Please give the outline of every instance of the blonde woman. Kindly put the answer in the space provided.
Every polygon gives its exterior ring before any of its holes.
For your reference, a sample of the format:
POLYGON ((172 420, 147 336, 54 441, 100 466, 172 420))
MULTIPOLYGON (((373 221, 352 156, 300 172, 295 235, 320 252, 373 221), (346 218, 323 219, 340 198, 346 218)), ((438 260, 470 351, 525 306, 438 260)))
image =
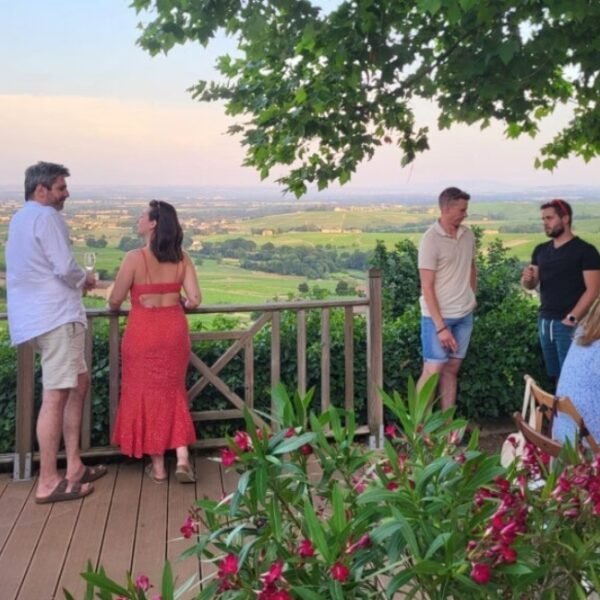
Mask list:
POLYGON ((145 472, 157 484, 168 480, 164 458, 165 450, 175 449, 177 456, 176 479, 183 483, 196 481, 189 459, 188 445, 196 441, 195 431, 188 407, 185 380, 190 351, 188 324, 183 309, 197 307, 202 299, 193 262, 182 250, 183 235, 174 206, 162 201, 152 200, 138 221, 138 231, 145 241, 145 246, 140 250, 131 251, 125 256, 109 299, 109 306, 116 311, 130 292, 131 309, 122 343, 122 372, 121 393, 112 443, 119 445, 123 454, 139 458, 149 454, 151 461, 145 472), (180 294, 182 287, 185 292, 185 300, 180 294))
MULTIPOLYGON (((571 345, 562 368, 556 394, 569 397, 582 417, 589 431, 596 440, 600 440, 600 403, 598 399, 598 390, 600 390, 600 300, 596 299, 575 334, 574 341, 571 345)), ((563 413, 558 413, 554 420, 553 427, 553 438, 561 442, 568 438, 574 443, 577 432, 577 428, 573 420, 563 413)))

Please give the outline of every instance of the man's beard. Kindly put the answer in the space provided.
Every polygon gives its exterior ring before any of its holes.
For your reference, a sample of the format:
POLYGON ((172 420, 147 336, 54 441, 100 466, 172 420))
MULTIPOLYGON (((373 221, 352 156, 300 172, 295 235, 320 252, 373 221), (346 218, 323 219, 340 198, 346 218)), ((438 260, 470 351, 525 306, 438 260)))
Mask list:
POLYGON ((557 238, 561 236, 564 232, 565 230, 563 225, 557 225, 549 231, 547 231, 547 236, 553 238, 557 238))

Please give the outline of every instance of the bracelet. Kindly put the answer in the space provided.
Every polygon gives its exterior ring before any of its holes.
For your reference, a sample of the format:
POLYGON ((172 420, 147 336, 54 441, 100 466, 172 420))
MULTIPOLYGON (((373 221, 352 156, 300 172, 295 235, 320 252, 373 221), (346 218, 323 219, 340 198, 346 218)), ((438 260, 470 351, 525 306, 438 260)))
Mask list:
POLYGON ((436 331, 436 335, 438 335, 443 331, 449 328, 445 325, 436 331))

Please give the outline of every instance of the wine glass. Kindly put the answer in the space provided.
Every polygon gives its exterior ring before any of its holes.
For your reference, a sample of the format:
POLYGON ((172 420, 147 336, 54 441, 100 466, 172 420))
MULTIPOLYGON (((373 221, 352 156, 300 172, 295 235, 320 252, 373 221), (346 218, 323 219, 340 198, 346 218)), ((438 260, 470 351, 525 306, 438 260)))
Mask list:
POLYGON ((84 268, 87 273, 94 273, 96 262, 96 254, 93 252, 85 252, 83 258, 84 268))

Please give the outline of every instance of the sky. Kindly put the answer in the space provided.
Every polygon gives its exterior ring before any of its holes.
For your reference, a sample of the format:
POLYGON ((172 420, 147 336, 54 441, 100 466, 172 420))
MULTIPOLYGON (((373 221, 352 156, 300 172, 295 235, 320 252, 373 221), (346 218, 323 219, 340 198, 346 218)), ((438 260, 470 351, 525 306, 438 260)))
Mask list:
MULTIPOLYGON (((200 79, 211 79, 216 57, 233 47, 232 42, 221 38, 205 49, 198 44, 175 48, 166 56, 151 57, 136 44, 139 22, 148 16, 137 15, 126 0, 0 0, 0 184, 21 185, 25 167, 42 159, 68 165, 72 175, 70 184, 100 185, 274 186, 275 176, 261 184, 259 176, 253 169, 241 166, 244 156, 239 139, 226 134, 227 127, 235 122, 225 116, 223 104, 195 102, 186 90, 200 79)), ((553 174, 532 168, 536 152, 569 117, 564 111, 547 121, 543 133, 535 139, 505 140, 500 123, 482 132, 478 127, 454 126, 450 131, 436 132, 434 107, 424 104, 415 107, 419 125, 430 125, 430 150, 406 168, 400 168, 400 152, 392 146, 381 147, 372 161, 362 164, 346 189, 420 191, 454 185, 469 189, 518 189, 531 186, 600 185, 600 159, 586 164, 580 159, 565 161, 553 174)))

